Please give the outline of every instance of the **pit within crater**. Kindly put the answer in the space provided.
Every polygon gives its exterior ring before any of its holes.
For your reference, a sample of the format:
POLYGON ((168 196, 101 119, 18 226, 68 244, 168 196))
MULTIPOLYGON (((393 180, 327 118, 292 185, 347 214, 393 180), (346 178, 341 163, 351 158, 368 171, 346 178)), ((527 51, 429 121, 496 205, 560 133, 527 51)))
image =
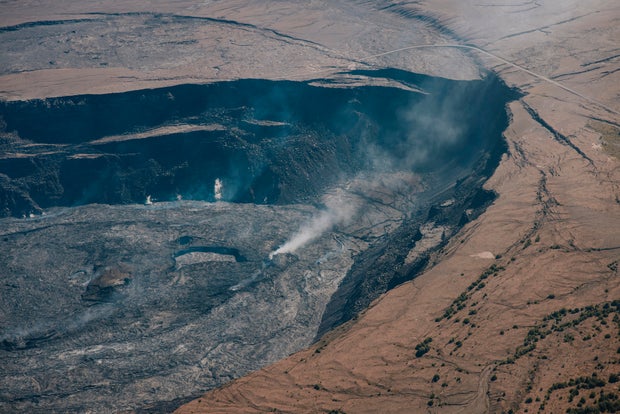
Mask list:
POLYGON ((327 82, 297 82, 250 79, 204 85, 187 85, 106 95, 89 95, 0 103, 0 115, 4 121, 3 146, 6 150, 0 158, 0 214, 21 217, 55 206, 72 206, 93 203, 122 204, 185 199, 276 204, 315 202, 326 189, 361 172, 401 171, 432 172, 439 182, 452 180, 465 174, 484 153, 493 152, 505 123, 504 103, 512 93, 493 76, 478 81, 455 81, 392 70, 355 72, 349 76, 385 79, 400 87, 363 86, 338 87, 327 82))

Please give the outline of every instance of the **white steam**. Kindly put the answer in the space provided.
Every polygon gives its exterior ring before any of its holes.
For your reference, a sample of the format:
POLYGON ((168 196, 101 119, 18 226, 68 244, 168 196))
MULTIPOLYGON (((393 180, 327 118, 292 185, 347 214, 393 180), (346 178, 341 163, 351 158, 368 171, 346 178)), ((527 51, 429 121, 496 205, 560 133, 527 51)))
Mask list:
POLYGON ((214 184, 214 195, 216 200, 218 201, 222 199, 222 195, 223 185, 222 181, 218 178, 216 178, 214 184))
POLYGON ((358 203, 353 199, 339 194, 327 198, 325 202, 326 208, 304 225, 300 229, 297 233, 290 238, 287 242, 268 255, 270 260, 276 255, 286 253, 293 253, 304 246, 318 238, 326 232, 331 230, 338 225, 346 225, 352 221, 358 209, 358 203))

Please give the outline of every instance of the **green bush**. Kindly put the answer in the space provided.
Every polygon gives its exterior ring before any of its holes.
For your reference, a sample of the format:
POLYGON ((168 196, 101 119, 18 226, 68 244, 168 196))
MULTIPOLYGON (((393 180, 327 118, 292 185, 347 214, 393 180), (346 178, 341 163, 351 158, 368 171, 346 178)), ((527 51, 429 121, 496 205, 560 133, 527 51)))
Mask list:
POLYGON ((430 345, 428 345, 432 342, 432 338, 428 337, 430 338, 427 338, 422 342, 416 345, 415 349, 416 351, 415 356, 418 358, 422 357, 425 354, 430 351, 430 345))

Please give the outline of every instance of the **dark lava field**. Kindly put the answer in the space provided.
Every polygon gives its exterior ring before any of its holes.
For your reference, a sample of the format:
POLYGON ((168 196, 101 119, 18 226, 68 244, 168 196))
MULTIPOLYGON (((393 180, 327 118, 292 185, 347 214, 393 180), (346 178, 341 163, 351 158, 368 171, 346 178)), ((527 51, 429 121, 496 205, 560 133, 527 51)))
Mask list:
POLYGON ((504 105, 518 95, 492 75, 473 81, 456 81, 393 70, 350 72, 346 76, 375 81, 375 85, 344 86, 330 81, 291 82, 248 79, 202 85, 187 85, 106 95, 80 95, 39 100, 0 102, 0 361, 0 411, 50 412, 143 410, 149 412, 166 411, 176 404, 304 348, 332 328, 354 317, 381 293, 413 277, 428 264, 429 255, 495 198, 482 187, 507 149, 501 134, 509 121, 504 105))

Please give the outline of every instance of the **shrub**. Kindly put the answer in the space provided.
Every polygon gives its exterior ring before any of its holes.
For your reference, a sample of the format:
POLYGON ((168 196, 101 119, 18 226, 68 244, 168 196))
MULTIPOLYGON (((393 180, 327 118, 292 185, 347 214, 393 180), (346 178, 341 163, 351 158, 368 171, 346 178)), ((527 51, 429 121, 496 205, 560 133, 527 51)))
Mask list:
POLYGON ((427 338, 422 342, 416 345, 415 350, 416 348, 416 352, 415 355, 417 358, 421 357, 425 354, 430 351, 430 345, 428 345, 432 342, 432 338, 428 337, 430 338, 427 338))

